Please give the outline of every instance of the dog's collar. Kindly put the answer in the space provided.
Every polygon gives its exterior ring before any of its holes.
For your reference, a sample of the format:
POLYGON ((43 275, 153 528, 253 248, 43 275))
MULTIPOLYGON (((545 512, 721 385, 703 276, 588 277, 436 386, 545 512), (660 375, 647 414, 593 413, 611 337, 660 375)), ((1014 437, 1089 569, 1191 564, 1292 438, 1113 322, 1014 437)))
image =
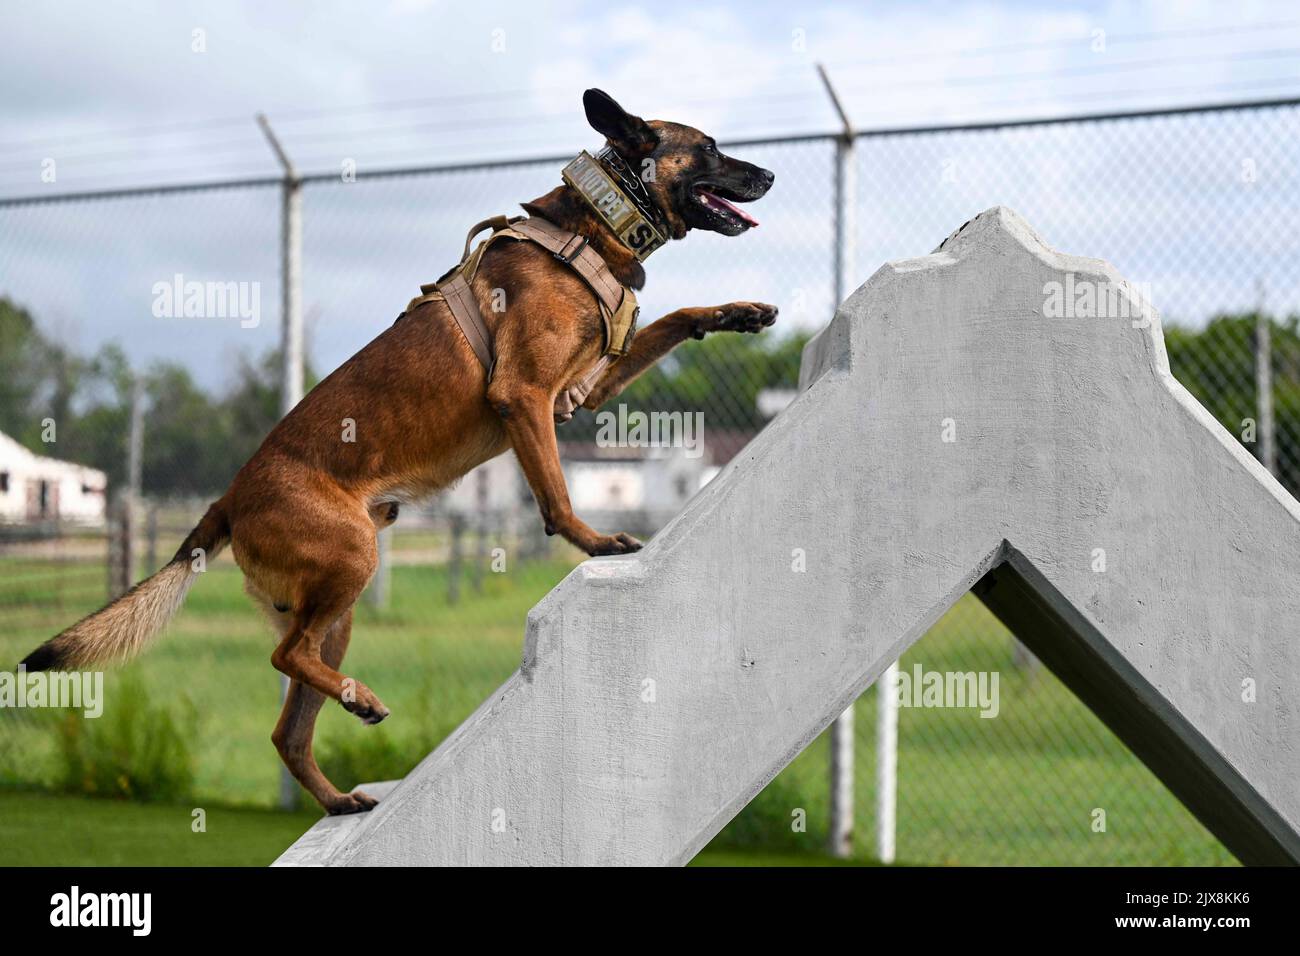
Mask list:
POLYGON ((667 230, 661 213, 655 205, 645 185, 613 147, 607 147, 594 158, 584 150, 562 170, 562 176, 565 182, 575 190, 640 262, 667 241, 667 230))
POLYGON ((596 156, 597 161, 616 179, 619 186, 636 205, 642 214, 653 224, 660 233, 666 235, 668 231, 664 215, 651 195, 645 182, 641 177, 612 145, 606 145, 596 156))

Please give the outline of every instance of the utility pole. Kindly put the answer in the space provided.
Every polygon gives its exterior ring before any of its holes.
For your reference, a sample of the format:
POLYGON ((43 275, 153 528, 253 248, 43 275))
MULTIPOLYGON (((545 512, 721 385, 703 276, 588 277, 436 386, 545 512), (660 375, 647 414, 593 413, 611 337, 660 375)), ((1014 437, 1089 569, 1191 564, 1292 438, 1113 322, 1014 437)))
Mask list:
MULTIPOLYGON (((282 365, 280 410, 283 418, 297 405, 303 394, 303 345, 301 295, 301 179, 265 115, 258 113, 257 121, 284 172, 282 184, 281 271, 282 311, 281 338, 282 365)), ((286 768, 282 766, 280 781, 280 806, 288 810, 297 805, 299 785, 286 768)), ((289 678, 281 675, 282 698, 288 694, 289 678)))

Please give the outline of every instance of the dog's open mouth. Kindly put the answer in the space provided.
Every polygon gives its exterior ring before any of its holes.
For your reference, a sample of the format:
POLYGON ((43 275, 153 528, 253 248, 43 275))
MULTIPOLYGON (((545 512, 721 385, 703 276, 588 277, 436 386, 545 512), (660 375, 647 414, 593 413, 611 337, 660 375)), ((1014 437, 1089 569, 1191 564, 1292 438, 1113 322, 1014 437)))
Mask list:
POLYGON ((752 201, 725 187, 713 184, 700 184, 695 186, 693 191, 694 199, 710 213, 728 225, 741 230, 759 226, 758 221, 732 203, 752 201))

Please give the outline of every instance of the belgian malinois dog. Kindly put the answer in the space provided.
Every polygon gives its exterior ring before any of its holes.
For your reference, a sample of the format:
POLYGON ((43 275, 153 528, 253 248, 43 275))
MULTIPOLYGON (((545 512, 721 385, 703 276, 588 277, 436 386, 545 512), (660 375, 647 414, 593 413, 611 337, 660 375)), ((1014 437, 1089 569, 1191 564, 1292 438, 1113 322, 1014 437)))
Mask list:
MULTIPOLYGON (((193 583, 195 555, 210 559, 229 542, 248 591, 267 613, 280 637, 270 661, 292 680, 272 740, 291 773, 331 815, 370 810, 377 802, 364 792, 340 793, 320 771, 311 752, 316 715, 329 697, 369 725, 382 721, 390 712, 369 688, 339 672, 350 639, 353 607, 377 567, 377 531, 395 521, 399 504, 444 490, 476 466, 512 447, 534 495, 547 533, 558 534, 591 556, 636 552, 642 544, 627 533, 598 534, 572 512, 559 457, 553 412, 558 394, 595 365, 602 351, 603 316, 593 292, 566 264, 531 241, 500 241, 487 248, 471 286, 495 344, 496 363, 489 376, 442 301, 427 302, 402 317, 314 388, 272 431, 164 567, 123 596, 44 643, 21 663, 27 670, 76 669, 132 657, 165 627, 193 583), (354 441, 340 441, 344 419, 355 421, 354 441), (490 296, 503 290, 507 309, 490 308, 490 296)), ((692 228, 737 236, 758 223, 734 205, 763 197, 775 179, 772 172, 722 154, 711 137, 689 126, 632 116, 599 89, 584 94, 585 115, 629 169, 654 171, 642 178, 667 238, 683 239, 692 228)), ((628 351, 607 368, 581 405, 592 410, 620 392, 681 342, 716 332, 756 333, 774 322, 778 309, 762 303, 737 302, 673 311, 637 333, 628 351)), ((640 290, 646 277, 640 261, 572 185, 566 184, 523 206, 529 215, 582 235, 621 284, 640 290)))

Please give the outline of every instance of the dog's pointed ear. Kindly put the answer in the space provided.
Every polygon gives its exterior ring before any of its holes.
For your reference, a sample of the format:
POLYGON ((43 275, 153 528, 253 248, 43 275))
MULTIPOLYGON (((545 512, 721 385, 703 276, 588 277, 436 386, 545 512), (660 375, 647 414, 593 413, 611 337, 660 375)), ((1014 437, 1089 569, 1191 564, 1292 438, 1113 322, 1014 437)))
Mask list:
POLYGON ((650 153, 658 143, 658 137, 644 120, 623 110, 613 98, 601 90, 592 88, 584 91, 583 104, 588 122, 595 130, 605 136, 618 150, 626 155, 642 155, 650 153))

